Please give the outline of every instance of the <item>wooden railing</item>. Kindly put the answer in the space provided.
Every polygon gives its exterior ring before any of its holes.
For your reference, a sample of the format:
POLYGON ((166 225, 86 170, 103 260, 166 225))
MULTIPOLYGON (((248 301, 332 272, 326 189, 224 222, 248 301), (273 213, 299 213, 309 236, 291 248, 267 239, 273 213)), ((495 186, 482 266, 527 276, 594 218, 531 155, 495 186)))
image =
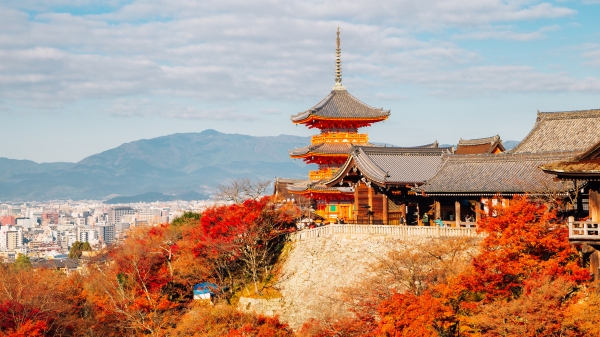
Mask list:
POLYGON ((368 134, 348 133, 325 133, 321 134, 312 136, 312 144, 325 143, 364 143, 368 142, 368 134))
POLYGON ((477 237, 481 235, 477 233, 475 228, 449 227, 432 227, 410 226, 365 225, 352 225, 332 224, 310 229, 306 229, 295 233, 291 239, 297 241, 313 238, 339 234, 373 235, 382 236, 392 236, 405 237, 409 236, 416 237, 477 237))
POLYGON ((329 169, 323 169, 311 171, 309 171, 309 179, 312 180, 330 179, 339 169, 335 168, 331 168, 329 169))
POLYGON ((598 222, 578 221, 574 221, 573 217, 569 217, 568 221, 569 231, 569 239, 595 240, 600 241, 600 236, 599 234, 600 230, 598 222))

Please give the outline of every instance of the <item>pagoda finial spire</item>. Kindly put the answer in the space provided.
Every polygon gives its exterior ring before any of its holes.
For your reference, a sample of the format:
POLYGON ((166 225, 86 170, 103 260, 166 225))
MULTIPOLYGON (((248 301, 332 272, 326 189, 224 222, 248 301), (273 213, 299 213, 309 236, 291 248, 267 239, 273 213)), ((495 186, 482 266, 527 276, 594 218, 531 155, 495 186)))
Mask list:
POLYGON ((340 40, 340 36, 339 25, 337 30, 336 47, 337 45, 336 52, 336 77, 335 79, 336 83, 333 89, 336 90, 345 90, 345 87, 342 86, 341 59, 340 40))

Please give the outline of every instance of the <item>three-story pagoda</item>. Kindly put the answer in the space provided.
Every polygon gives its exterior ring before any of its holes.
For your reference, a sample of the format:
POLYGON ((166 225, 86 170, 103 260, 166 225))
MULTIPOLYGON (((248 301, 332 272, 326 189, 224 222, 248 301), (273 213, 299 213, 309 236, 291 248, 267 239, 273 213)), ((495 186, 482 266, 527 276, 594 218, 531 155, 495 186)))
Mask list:
POLYGON ((351 219, 354 217, 353 202, 354 196, 351 187, 341 187, 327 188, 322 182, 332 177, 348 158, 352 144, 367 146, 374 146, 368 142, 368 134, 358 132, 358 128, 367 127, 374 123, 382 121, 389 117, 390 111, 386 111, 369 106, 348 93, 342 83, 340 39, 338 26, 336 45, 336 70, 335 85, 331 93, 312 108, 291 117, 292 123, 303 124, 310 128, 316 128, 320 130, 320 134, 313 136, 310 145, 289 152, 292 159, 303 159, 307 164, 314 163, 319 164, 319 170, 310 171, 309 179, 288 186, 288 190, 295 195, 303 195, 316 201, 317 205, 316 213, 329 220, 337 218, 351 219))

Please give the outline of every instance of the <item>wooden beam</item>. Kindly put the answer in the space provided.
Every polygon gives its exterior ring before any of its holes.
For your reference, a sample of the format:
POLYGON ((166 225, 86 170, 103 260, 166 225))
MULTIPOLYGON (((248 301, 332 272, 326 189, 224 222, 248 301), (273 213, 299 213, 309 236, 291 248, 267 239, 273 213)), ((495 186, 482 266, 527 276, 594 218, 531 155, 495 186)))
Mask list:
POLYGON ((456 200, 455 203, 455 223, 456 227, 460 227, 460 223, 461 209, 460 201, 456 200))
POLYGON ((599 213, 600 209, 600 194, 599 194, 597 189, 595 190, 590 189, 589 192, 589 215, 592 220, 592 222, 596 222, 600 220, 599 213))

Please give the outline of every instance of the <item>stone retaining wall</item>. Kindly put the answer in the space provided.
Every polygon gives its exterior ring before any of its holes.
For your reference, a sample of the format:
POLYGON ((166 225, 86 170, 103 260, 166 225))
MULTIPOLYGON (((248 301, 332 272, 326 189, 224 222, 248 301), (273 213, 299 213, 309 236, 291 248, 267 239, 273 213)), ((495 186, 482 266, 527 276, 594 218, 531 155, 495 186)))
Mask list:
POLYGON ((348 313, 340 300, 341 290, 346 287, 354 286, 368 278, 373 265, 383 258, 400 243, 407 244, 414 244, 445 239, 426 237, 339 234, 331 234, 290 242, 291 247, 285 256, 285 260, 276 287, 282 294, 284 298, 273 300, 266 300, 242 298, 238 307, 241 310, 253 311, 267 315, 279 315, 281 320, 296 330, 311 318, 324 318, 330 314, 348 313))

